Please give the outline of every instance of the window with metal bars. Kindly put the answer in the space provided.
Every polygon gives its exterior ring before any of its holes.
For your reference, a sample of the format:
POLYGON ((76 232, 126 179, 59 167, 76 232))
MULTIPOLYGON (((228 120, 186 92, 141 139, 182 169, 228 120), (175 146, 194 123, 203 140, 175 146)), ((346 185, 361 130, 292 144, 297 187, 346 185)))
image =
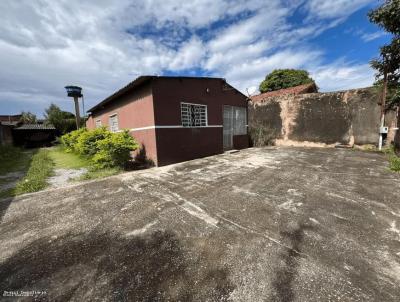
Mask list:
POLYGON ((188 103, 181 103, 181 116, 182 126, 187 127, 204 127, 208 125, 207 118, 207 106, 205 105, 194 104, 188 103))

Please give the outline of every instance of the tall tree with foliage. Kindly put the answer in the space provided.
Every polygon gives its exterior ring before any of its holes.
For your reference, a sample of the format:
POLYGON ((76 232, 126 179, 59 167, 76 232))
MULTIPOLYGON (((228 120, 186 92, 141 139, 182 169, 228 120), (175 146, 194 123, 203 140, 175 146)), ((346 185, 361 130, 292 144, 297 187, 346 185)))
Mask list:
POLYGON ((281 89, 288 88, 310 83, 314 83, 314 80, 310 77, 308 72, 306 70, 288 69, 276 69, 266 76, 265 80, 260 83, 259 89, 262 93, 281 89))
POLYGON ((393 35, 390 43, 381 47, 380 50, 380 57, 371 61, 371 66, 377 71, 376 75, 378 84, 383 83, 383 79, 385 72, 387 75, 388 97, 387 95, 388 106, 391 106, 400 104, 400 0, 385 0, 381 6, 369 12, 368 16, 371 22, 375 23, 387 32, 393 35))
MULTIPOLYGON (((385 0, 381 6, 369 12, 370 21, 376 24, 392 35, 392 38, 390 43, 381 47, 380 52, 380 57, 371 62, 372 67, 377 70, 377 79, 381 81, 383 76, 383 91, 384 101, 386 97, 388 105, 392 107, 395 106, 400 106, 400 0, 385 0), (388 88, 387 98, 386 96, 386 88, 388 88)), ((394 143, 395 147, 395 151, 400 157, 400 131, 397 131, 394 143)))
POLYGON ((45 115, 44 113, 46 123, 51 124, 56 128, 60 135, 72 131, 76 129, 75 120, 75 115, 69 112, 63 111, 56 105, 52 103, 46 110, 45 108, 45 115))
POLYGON ((36 115, 28 111, 22 111, 21 114, 20 122, 24 123, 25 124, 33 124, 37 122, 37 118, 36 115))

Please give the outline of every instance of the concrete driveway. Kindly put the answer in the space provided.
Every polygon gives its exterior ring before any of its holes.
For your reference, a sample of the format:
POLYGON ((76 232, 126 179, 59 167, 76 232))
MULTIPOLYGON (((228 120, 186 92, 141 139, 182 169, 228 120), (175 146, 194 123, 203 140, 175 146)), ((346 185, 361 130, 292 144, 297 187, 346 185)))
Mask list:
MULTIPOLYGON (((38 298, 51 301, 336 301, 400 301, 400 176, 387 170, 387 163, 383 155, 348 150, 291 148, 254 148, 231 154, 226 154, 165 167, 129 173, 72 187, 46 191, 0 202, 0 290, 7 295, 35 291, 38 298)), ((17 298, 1 297, 13 301, 17 298)))

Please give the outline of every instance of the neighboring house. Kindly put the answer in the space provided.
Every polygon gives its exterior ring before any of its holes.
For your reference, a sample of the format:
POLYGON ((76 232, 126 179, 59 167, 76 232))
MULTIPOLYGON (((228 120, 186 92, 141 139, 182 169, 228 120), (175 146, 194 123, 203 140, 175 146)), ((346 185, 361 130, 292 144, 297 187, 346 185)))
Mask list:
POLYGON ((125 129, 129 130, 131 135, 141 144, 146 156, 159 166, 212 155, 231 149, 239 149, 248 147, 247 124, 247 106, 248 98, 221 78, 146 76, 141 76, 89 110, 90 116, 86 124, 89 129, 104 126, 115 132, 125 129))
POLYGON ((21 115, 0 115, 0 145, 11 145, 14 143, 13 134, 13 129, 20 124, 19 119, 20 121, 21 115))
POLYGON ((279 90, 262 93, 258 95, 252 96, 251 99, 252 103, 260 103, 269 98, 272 97, 280 96, 285 95, 296 95, 308 93, 314 93, 318 92, 318 89, 315 83, 308 83, 310 84, 306 84, 279 90))

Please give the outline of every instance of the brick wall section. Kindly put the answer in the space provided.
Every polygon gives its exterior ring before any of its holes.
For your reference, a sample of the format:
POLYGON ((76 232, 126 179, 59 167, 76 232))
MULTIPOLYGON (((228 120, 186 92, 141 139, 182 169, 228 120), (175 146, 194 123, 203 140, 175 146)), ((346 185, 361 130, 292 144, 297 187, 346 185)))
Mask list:
MULTIPOLYGON (((373 88, 366 88, 345 91, 325 93, 316 93, 297 95, 287 95, 269 98, 260 103, 249 104, 249 125, 250 129, 262 126, 267 129, 278 145, 301 143, 308 142, 312 143, 333 144, 339 143, 352 145, 377 144, 379 137, 380 114, 379 93, 373 88)), ((394 111, 388 111, 386 115, 386 123, 390 128, 387 141, 392 143, 395 133, 396 115, 394 111)))

